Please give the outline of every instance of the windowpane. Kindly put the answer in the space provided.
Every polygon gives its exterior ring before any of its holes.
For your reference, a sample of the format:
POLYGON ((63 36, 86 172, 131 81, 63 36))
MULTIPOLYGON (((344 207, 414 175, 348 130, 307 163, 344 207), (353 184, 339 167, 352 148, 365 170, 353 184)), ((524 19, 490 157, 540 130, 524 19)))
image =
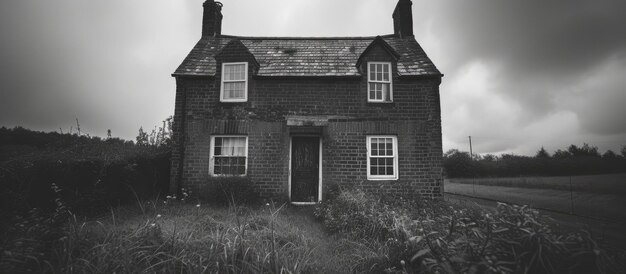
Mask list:
POLYGON ((213 160, 213 174, 218 175, 244 175, 246 168, 246 137, 214 137, 213 160))
POLYGON ((394 148, 396 141, 396 137, 378 136, 376 137, 368 137, 369 142, 368 146, 370 150, 368 172, 369 172, 368 176, 377 176, 372 179, 397 179, 396 168, 397 170, 396 162, 398 157, 394 148))
POLYGON ((390 99, 389 88, 390 84, 386 83, 382 83, 380 84, 381 86, 382 94, 380 99, 384 101, 390 101, 391 97, 390 99))
POLYGON ((374 156, 378 156, 378 149, 377 142, 376 144, 373 140, 371 146, 371 155, 374 156))
POLYGON ((387 64, 386 63, 383 67, 383 79, 381 80, 385 81, 389 81, 389 65, 387 64))
POLYGON ((219 175, 241 175, 245 174, 245 157, 226 157, 216 156, 214 162, 214 174, 219 175))
POLYGON ((239 80, 246 80, 245 77, 245 64, 225 64, 224 67, 224 80, 228 81, 239 80))
POLYGON ((391 88, 391 78, 390 74, 391 70, 391 63, 370 63, 368 67, 368 96, 370 101, 377 101, 388 102, 392 101, 391 88))
POLYGON ((224 99, 241 99, 245 98, 245 82, 225 82, 224 85, 224 99))

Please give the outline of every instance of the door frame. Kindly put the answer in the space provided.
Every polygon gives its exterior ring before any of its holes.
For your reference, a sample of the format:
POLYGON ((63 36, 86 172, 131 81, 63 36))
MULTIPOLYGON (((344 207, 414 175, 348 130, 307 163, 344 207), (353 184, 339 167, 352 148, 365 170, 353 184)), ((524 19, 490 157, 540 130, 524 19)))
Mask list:
POLYGON ((322 163, 323 163, 322 159, 323 143, 322 139, 320 135, 315 135, 300 134, 296 135, 291 135, 289 139, 289 153, 288 160, 289 158, 288 165, 289 165, 288 170, 288 195, 290 203, 296 205, 313 205, 317 202, 297 202, 291 201, 291 186, 292 180, 291 176, 292 172, 292 147, 294 137, 317 137, 319 140, 319 147, 318 180, 318 202, 322 201, 322 181, 323 183, 322 174, 322 163))

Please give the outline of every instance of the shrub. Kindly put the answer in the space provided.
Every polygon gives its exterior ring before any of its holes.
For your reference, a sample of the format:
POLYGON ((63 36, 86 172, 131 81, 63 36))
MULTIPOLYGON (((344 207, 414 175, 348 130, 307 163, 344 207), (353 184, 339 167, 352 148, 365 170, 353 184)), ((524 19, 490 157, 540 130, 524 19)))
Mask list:
POLYGON ((254 188, 254 184, 248 177, 224 177, 211 180, 208 184, 208 186, 203 186, 200 190, 199 197, 212 204, 224 206, 229 205, 254 205, 259 204, 260 198, 254 188))
POLYGON ((333 200, 324 202, 316 208, 316 215, 330 232, 347 234, 351 239, 362 241, 378 255, 360 261, 355 267, 359 271, 375 273, 383 272, 422 273, 559 273, 563 272, 582 273, 609 273, 618 271, 624 266, 617 263, 623 254, 610 254, 603 250, 587 232, 566 233, 553 231, 550 220, 540 215, 537 211, 524 206, 500 204, 494 212, 475 208, 465 209, 452 206, 442 202, 418 203, 406 201, 387 204, 360 191, 344 191, 333 200))

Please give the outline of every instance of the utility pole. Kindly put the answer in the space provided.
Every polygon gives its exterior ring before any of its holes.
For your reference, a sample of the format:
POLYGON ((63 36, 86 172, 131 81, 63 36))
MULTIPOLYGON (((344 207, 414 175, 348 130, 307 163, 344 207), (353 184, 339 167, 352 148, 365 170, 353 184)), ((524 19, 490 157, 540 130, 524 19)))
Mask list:
POLYGON ((473 159, 472 143, 471 136, 468 136, 469 140, 470 150, 470 158, 473 159))
MULTIPOLYGON (((468 136, 469 140, 470 150, 470 163, 472 163, 470 166, 470 168, 473 164, 473 155, 472 147, 471 136, 468 136)), ((476 195, 475 190, 475 176, 476 175, 472 174, 473 180, 472 179, 473 185, 473 193, 474 197, 476 195)), ((473 169, 472 172, 473 174, 473 169)))

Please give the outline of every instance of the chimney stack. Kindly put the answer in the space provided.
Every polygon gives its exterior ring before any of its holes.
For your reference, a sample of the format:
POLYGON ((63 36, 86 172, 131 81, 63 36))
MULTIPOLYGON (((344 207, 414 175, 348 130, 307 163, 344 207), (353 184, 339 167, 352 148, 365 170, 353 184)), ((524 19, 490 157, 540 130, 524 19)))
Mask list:
POLYGON ((412 6, 411 0, 399 0, 393 13, 394 29, 394 35, 401 37, 411 37, 414 35, 413 33, 412 6))
POLYGON ((221 35, 221 26, 223 17, 221 12, 222 6, 222 2, 217 2, 213 0, 206 0, 203 5, 204 9, 203 14, 202 37, 212 37, 221 35))

